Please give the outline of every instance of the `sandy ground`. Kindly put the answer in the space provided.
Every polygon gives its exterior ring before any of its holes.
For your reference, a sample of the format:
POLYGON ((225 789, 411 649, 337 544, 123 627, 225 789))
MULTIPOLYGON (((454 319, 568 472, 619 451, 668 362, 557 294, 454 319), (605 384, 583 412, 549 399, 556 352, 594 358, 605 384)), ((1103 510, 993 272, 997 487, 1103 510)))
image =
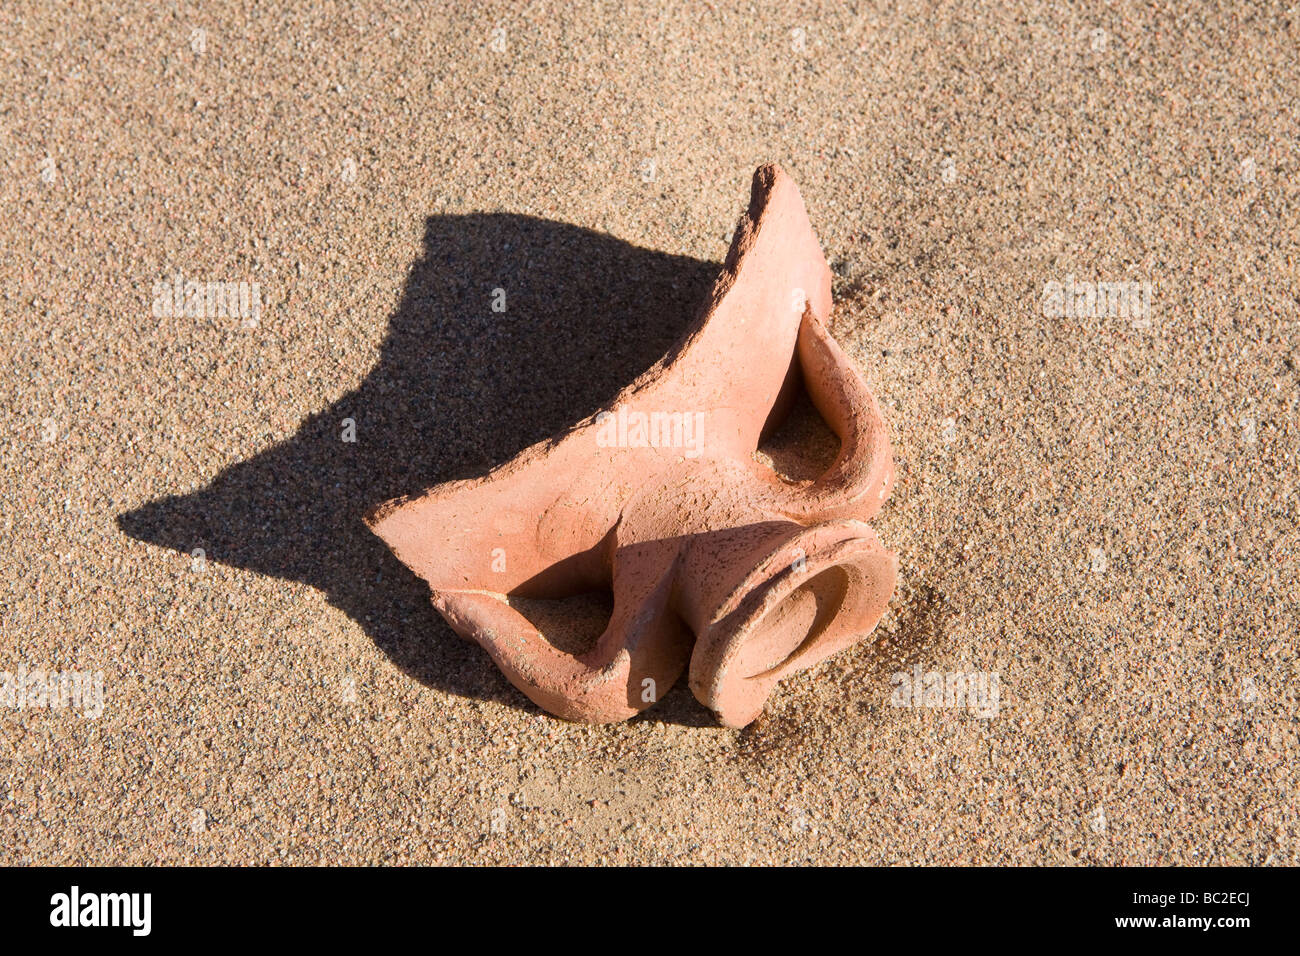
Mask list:
POLYGON ((992 12, 981 4, 701 5, 318 4, 291 14, 232 3, 51 5, 14 0, 0 9, 0 301, 3 305, 0 670, 103 673, 103 712, 0 703, 0 862, 1297 863, 1297 492, 1300 11, 1285 4, 1107 3, 1073 11, 1048 3, 992 12), (756 165, 780 162, 798 181, 837 277, 834 332, 859 362, 890 419, 900 483, 875 526, 902 561, 901 588, 876 638, 783 685, 758 723, 740 733, 718 727, 683 685, 640 719, 609 727, 572 726, 543 715, 435 616, 418 584, 359 523, 365 507, 442 479, 474 474, 598 407, 674 342, 721 259, 756 165), (998 712, 893 706, 892 673, 911 668, 998 675, 998 712), (155 284, 181 272, 186 280, 256 283, 263 305, 255 326, 239 317, 155 315, 155 284), (1149 316, 1045 316, 1044 288, 1070 280, 1151 282, 1149 316))

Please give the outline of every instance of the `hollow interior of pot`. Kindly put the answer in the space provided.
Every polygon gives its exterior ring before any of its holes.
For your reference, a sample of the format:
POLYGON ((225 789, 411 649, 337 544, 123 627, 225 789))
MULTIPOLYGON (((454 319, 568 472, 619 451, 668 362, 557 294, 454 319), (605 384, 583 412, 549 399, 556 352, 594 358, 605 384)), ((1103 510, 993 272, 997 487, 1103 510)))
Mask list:
POLYGON ((769 468, 785 483, 798 485, 807 484, 822 476, 833 464, 841 448, 841 440, 817 408, 807 390, 796 348, 783 384, 762 428, 758 445, 753 454, 755 460, 769 468))

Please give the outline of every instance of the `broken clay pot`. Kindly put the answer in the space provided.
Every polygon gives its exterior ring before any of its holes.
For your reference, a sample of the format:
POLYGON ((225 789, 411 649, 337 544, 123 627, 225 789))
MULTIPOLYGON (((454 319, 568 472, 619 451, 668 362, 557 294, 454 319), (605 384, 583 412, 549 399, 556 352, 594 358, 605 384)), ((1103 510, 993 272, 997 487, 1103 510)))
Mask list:
POLYGON ((366 521, 404 563, 431 585, 433 604, 457 632, 480 643, 512 683, 543 708, 568 720, 607 721, 627 719, 659 699, 687 668, 693 693, 728 726, 741 727, 757 717, 776 683, 866 636, 878 623, 893 593, 897 563, 865 522, 880 508, 892 484, 893 463, 885 425, 872 392, 825 328, 831 308, 831 276, 794 182, 776 166, 762 166, 754 176, 750 205, 700 317, 676 349, 615 397, 611 407, 477 479, 447 483, 376 507, 366 521), (760 441, 778 423, 801 387, 841 442, 838 454, 823 475, 811 481, 788 481, 755 457, 760 441), (541 631, 516 606, 528 599, 565 597, 599 589, 612 591, 612 613, 595 645, 575 653, 541 631))

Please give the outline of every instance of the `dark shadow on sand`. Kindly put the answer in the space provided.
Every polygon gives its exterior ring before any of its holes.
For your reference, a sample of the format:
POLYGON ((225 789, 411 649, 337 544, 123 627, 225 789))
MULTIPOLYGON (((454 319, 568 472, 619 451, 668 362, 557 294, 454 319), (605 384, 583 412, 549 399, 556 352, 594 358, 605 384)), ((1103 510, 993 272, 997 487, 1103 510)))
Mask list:
MULTIPOLYGON (((492 665, 485 652, 457 637, 430 606, 427 588, 363 525, 362 514, 378 503, 447 480, 479 474, 595 411, 666 353, 687 329, 720 266, 652 251, 585 229, 520 215, 431 216, 426 223, 424 255, 411 269, 400 304, 390 320, 380 359, 360 387, 304 421, 289 440, 221 472, 201 491, 154 501, 118 516, 118 527, 136 539, 185 553, 203 547, 209 560, 315 586, 353 618, 403 671, 430 686, 451 693, 534 708, 492 665), (356 443, 342 442, 343 419, 355 420, 356 443), (492 311, 495 289, 504 289, 506 312, 492 311)), ((651 714, 651 718, 711 725, 711 715, 692 698, 683 680, 651 714)))

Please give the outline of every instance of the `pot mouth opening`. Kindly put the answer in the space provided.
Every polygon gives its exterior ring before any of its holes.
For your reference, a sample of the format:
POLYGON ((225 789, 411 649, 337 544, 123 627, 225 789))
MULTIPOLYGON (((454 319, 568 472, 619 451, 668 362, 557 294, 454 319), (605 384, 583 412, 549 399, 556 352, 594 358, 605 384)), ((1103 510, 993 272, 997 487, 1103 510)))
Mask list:
POLYGON ((805 670, 870 634, 884 615, 893 593, 897 560, 881 546, 869 528, 864 535, 847 533, 779 571, 755 582, 732 612, 716 622, 702 638, 692 659, 692 684, 697 696, 730 726, 742 726, 757 715, 776 683, 795 672, 805 670))
POLYGON ((799 669, 799 660, 812 655, 830 633, 850 588, 850 574, 843 566, 833 565, 815 573, 772 604, 761 617, 744 630, 748 632, 732 666, 737 676, 746 679, 778 679, 784 673, 799 669))

